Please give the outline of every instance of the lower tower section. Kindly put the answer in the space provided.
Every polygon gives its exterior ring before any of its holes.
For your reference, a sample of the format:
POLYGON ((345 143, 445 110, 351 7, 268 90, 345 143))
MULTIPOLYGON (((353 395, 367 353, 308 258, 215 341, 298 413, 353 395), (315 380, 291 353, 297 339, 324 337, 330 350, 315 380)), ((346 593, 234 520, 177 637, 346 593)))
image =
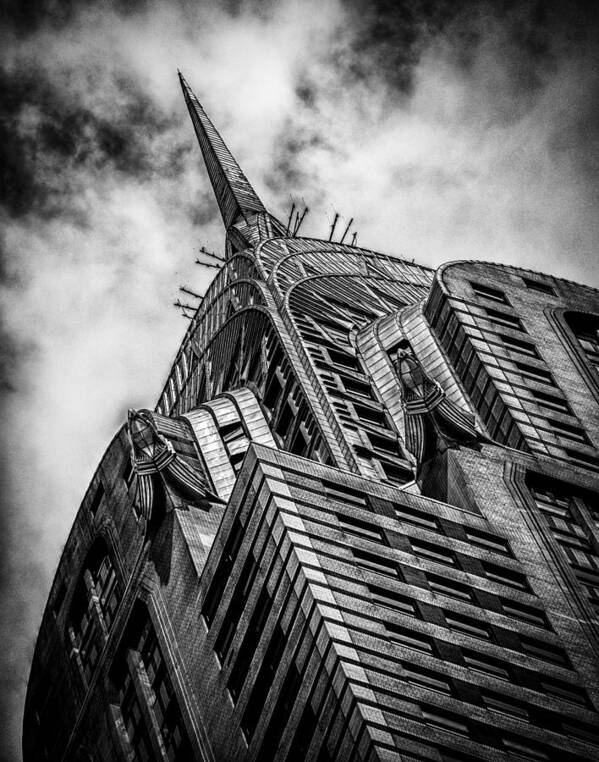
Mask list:
MULTIPOLYGON (((401 760, 593 759, 599 747, 598 718, 592 707, 593 685, 592 648, 581 629, 567 622, 567 603, 554 595, 544 600, 549 570, 540 571, 532 579, 526 568, 540 568, 532 547, 525 556, 476 509, 465 510, 257 446, 251 449, 200 584, 199 623, 206 697, 205 716, 216 759, 279 760, 401 760)), ((530 544, 524 529, 522 543, 530 544)))

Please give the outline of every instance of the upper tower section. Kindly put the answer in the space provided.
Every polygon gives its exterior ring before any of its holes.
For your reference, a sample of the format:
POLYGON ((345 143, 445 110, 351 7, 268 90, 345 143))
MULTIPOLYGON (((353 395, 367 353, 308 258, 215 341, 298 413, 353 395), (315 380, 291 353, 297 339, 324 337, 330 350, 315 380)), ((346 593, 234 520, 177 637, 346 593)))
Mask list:
POLYGON ((227 251, 229 255, 245 248, 256 245, 262 241, 272 237, 285 235, 285 227, 267 211, 257 194, 205 112, 183 75, 179 72, 179 77, 184 96, 198 140, 227 233, 227 251))

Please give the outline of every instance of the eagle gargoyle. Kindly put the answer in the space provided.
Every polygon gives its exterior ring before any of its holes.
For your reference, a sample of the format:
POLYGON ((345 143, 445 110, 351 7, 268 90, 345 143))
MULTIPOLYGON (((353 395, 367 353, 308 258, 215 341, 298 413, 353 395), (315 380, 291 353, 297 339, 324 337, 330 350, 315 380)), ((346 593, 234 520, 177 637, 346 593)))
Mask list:
POLYGON ((135 489, 133 498, 139 514, 150 520, 159 504, 167 511, 174 507, 173 497, 188 503, 205 507, 211 502, 223 503, 220 498, 209 490, 208 483, 203 474, 178 455, 169 440, 159 432, 151 412, 147 410, 128 410, 128 433, 131 451, 131 460, 136 479, 135 489))
POLYGON ((404 340, 400 344, 392 363, 400 383, 405 423, 405 447, 415 457, 418 469, 437 452, 448 448, 462 445, 473 446, 483 438, 476 430, 473 416, 448 399, 439 384, 430 377, 414 354, 408 342, 404 340))

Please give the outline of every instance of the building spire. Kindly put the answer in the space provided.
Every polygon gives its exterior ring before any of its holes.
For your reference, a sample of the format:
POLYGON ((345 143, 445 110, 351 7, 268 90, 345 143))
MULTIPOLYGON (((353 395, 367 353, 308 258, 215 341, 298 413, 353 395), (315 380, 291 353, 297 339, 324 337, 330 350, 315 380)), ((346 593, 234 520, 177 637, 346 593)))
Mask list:
POLYGON ((267 211, 243 172, 215 128, 180 71, 177 71, 185 99, 224 223, 227 232, 234 225, 244 232, 246 238, 258 240, 280 234, 284 227, 274 218, 267 211))

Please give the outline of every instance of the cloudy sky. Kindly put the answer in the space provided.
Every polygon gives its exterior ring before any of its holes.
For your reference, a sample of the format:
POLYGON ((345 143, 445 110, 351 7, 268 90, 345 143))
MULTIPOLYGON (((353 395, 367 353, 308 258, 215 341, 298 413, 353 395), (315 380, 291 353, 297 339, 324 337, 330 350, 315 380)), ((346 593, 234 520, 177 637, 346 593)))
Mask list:
POLYGON ((19 760, 21 709, 37 628, 61 548, 99 457, 130 406, 154 406, 187 323, 172 305, 182 284, 203 292, 212 273, 193 264, 200 245, 222 252, 222 231, 175 73, 180 67, 268 207, 285 220, 292 198, 311 207, 302 233, 326 237, 334 212, 355 220, 359 244, 434 266, 451 259, 478 258, 546 271, 599 286, 599 48, 597 15, 591 2, 472 2, 281 0, 274 2, 198 2, 9 0, 0 38, 0 227, 3 380, 2 395, 1 667, 1 760, 19 760))

